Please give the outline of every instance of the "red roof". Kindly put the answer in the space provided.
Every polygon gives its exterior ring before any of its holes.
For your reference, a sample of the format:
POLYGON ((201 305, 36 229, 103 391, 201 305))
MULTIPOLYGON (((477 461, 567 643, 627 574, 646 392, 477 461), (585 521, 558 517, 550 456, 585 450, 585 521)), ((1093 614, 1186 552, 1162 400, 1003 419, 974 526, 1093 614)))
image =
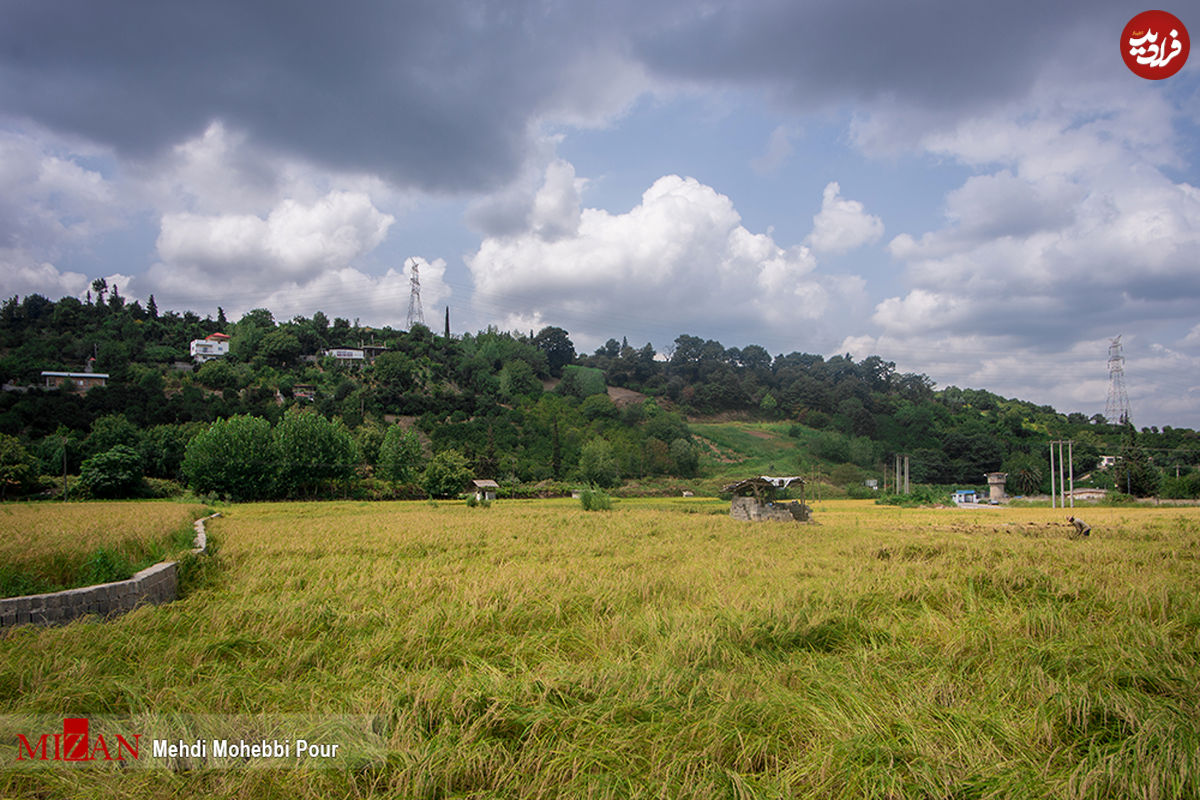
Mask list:
POLYGON ((215 339, 219 340, 224 339, 228 339, 231 337, 220 332, 214 333, 205 338, 211 340, 215 339))

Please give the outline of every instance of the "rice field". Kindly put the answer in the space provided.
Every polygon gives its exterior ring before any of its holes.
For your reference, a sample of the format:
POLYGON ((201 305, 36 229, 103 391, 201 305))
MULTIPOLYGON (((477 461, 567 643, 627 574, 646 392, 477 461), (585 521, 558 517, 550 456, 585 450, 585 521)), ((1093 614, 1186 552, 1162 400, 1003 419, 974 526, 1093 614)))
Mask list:
POLYGON ((1093 528, 1091 540, 1069 541, 1064 512, 1049 509, 911 510, 843 500, 816 504, 817 525, 739 523, 727 517, 724 504, 698 499, 618 502, 611 512, 586 513, 569 501, 503 501, 473 510, 460 503, 300 503, 233 506, 208 526, 218 551, 204 581, 182 600, 105 623, 86 619, 58 629, 19 629, 0 643, 0 715, 274 714, 365 715, 384 721, 385 754, 337 769, 242 769, 182 771, 0 770, 0 797, 775 798, 1200 798, 1200 508, 1076 509, 1093 528))
POLYGON ((171 502, 119 502, 39 503, 0 503, 0 597, 47 592, 130 577, 137 570, 163 559, 178 549, 190 547, 193 521, 206 513, 202 505, 171 502))

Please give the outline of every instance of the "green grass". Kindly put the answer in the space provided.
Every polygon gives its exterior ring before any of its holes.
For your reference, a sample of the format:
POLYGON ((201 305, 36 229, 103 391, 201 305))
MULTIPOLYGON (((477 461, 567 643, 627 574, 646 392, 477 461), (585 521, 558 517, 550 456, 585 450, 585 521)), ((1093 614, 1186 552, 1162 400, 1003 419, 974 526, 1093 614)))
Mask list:
POLYGON ((189 549, 193 540, 193 522, 207 511, 202 505, 171 502, 18 503, 0 505, 0 597, 50 592, 129 578, 139 570, 189 549))
POLYGON ((806 451, 804 441, 789 437, 787 433, 792 423, 761 423, 739 422, 703 423, 691 422, 689 426, 693 433, 700 438, 702 471, 725 482, 759 474, 797 474, 799 456, 806 451))
POLYGON ((459 503, 302 503, 235 506, 209 527, 221 545, 217 574, 183 600, 113 620, 10 632, 0 648, 0 714, 278 713, 369 714, 387 721, 388 755, 354 769, 110 773, 66 770, 0 774, 0 797, 392 797, 415 798, 552 797, 1097 798, 1200 797, 1200 509, 1090 509, 1091 541, 1069 541, 1063 513, 1046 509, 908 510, 846 500, 816 503, 816 525, 736 523, 711 499, 617 499, 610 513, 584 513, 576 501, 498 501, 485 514, 459 503))

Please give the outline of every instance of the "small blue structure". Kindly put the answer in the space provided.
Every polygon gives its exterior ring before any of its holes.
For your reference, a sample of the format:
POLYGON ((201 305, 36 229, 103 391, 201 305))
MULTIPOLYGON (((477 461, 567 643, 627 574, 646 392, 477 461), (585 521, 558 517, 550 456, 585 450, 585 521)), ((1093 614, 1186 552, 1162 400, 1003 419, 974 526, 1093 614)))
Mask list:
POLYGON ((953 492, 952 499, 956 505, 960 505, 966 503, 974 504, 978 502, 977 494, 976 490, 970 489, 960 489, 953 492))

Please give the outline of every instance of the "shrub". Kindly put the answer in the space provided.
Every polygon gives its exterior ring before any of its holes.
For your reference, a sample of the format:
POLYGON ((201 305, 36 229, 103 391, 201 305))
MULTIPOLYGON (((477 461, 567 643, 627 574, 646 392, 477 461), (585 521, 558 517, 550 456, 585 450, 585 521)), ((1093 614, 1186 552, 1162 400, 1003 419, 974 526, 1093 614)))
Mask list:
POLYGON ((1136 498, 1132 495, 1117 491, 1109 491, 1098 503, 1098 505, 1105 506, 1126 506, 1135 504, 1136 498))
POLYGON ((908 506, 933 505, 946 503, 950 500, 946 495, 927 485, 917 485, 909 494, 883 494, 876 499, 876 504, 908 506))
POLYGON ((582 508, 586 511, 593 511, 610 510, 612 505, 612 501, 609 495, 600 489, 593 487, 589 487, 582 490, 580 498, 582 508))

